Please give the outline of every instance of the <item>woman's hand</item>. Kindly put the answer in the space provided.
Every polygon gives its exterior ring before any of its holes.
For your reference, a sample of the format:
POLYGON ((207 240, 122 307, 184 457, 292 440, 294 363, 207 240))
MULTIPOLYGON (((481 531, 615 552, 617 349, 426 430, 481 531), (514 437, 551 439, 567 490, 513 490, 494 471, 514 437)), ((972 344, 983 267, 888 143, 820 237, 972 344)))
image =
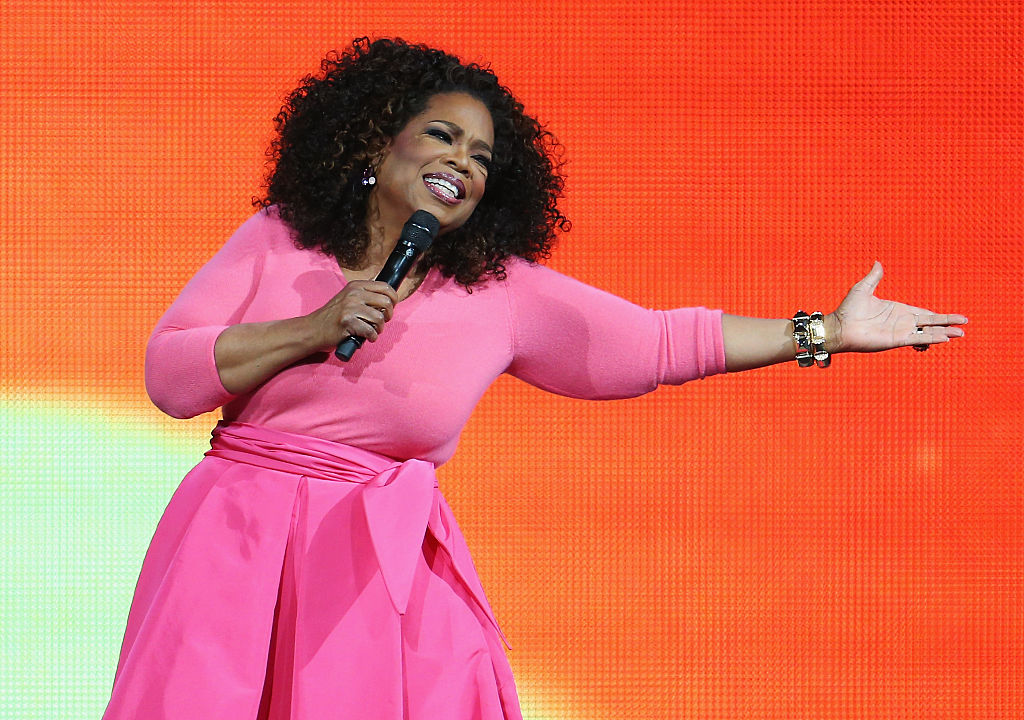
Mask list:
POLYGON ((874 293, 883 275, 882 264, 875 262, 870 272, 860 281, 853 286, 836 311, 827 317, 826 348, 831 352, 875 352, 905 346, 920 346, 924 348, 931 344, 944 343, 965 334, 958 326, 969 322, 965 316, 957 314, 938 314, 929 310, 875 297, 874 293))
POLYGON ((349 336, 363 337, 372 342, 376 340, 385 323, 391 319, 398 297, 396 291, 383 281, 353 280, 321 308, 307 316, 317 340, 317 349, 322 350, 328 349, 332 350, 343 340, 349 336))

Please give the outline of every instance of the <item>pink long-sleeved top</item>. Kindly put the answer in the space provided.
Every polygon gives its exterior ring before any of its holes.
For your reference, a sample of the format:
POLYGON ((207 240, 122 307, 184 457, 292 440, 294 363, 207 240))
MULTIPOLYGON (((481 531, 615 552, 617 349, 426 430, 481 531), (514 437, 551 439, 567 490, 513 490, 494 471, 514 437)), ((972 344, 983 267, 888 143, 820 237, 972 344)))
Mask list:
POLYGON ((155 405, 174 417, 189 417, 223 406, 224 419, 331 440, 399 459, 420 458, 440 465, 454 453, 461 430, 488 385, 505 372, 543 389, 566 396, 594 399, 625 398, 652 391, 660 384, 678 384, 726 370, 720 312, 695 307, 664 311, 648 310, 543 267, 516 259, 506 262, 507 277, 474 287, 471 292, 432 269, 416 292, 398 304, 376 343, 365 343, 348 364, 339 361, 330 353, 317 353, 282 370, 249 394, 233 395, 222 385, 213 356, 217 336, 232 324, 298 317, 320 308, 347 283, 334 258, 296 246, 288 227, 271 208, 250 217, 189 283, 161 319, 148 342, 146 358, 146 386, 155 405))

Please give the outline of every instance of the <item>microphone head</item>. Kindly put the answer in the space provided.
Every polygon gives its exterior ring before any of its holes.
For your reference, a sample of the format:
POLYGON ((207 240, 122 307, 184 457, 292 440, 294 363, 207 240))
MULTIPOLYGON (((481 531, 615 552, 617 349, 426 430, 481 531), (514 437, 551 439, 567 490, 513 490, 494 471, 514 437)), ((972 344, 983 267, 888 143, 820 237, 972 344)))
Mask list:
POLYGON ((424 251, 429 248, 440 229, 440 224, 437 218, 427 211, 417 209, 403 227, 402 239, 409 242, 420 252, 424 251))

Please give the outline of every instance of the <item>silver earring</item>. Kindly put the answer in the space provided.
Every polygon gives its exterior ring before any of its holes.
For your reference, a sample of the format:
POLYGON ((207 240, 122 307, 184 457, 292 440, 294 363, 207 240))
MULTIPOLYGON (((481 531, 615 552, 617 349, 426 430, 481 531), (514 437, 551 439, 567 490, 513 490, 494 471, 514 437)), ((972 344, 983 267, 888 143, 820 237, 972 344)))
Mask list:
POLYGON ((376 178, 371 167, 367 167, 364 171, 361 181, 362 185, 366 187, 373 186, 376 182, 376 178))

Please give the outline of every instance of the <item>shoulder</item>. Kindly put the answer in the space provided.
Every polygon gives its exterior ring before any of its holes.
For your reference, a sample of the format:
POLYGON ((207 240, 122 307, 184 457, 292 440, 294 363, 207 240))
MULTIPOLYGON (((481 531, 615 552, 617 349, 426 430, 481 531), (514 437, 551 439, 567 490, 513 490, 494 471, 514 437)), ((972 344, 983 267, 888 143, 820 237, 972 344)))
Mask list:
POLYGON ((558 272, 540 264, 517 256, 513 256, 504 261, 505 279, 492 281, 502 283, 511 290, 519 290, 554 281, 563 276, 558 272))
POLYGON ((232 235, 224 246, 224 251, 240 255, 277 255, 304 252, 296 243, 294 230, 282 219, 276 207, 273 206, 260 210, 246 220, 232 235))
POLYGON ((586 290, 597 291, 578 280, 542 264, 518 257, 514 257, 504 261, 506 278, 502 281, 510 295, 521 297, 525 296, 570 293, 586 290))
POLYGON ((509 312, 514 321, 531 318, 552 312, 554 308, 563 308, 567 305, 587 305, 586 297, 580 297, 594 290, 574 279, 551 268, 523 258, 515 257, 505 261, 505 279, 491 281, 503 288, 509 312))
POLYGON ((284 244, 295 246, 295 234, 293 230, 281 217, 275 205, 258 211, 244 222, 236 231, 234 236, 244 238, 253 243, 260 243, 270 246, 284 244))

